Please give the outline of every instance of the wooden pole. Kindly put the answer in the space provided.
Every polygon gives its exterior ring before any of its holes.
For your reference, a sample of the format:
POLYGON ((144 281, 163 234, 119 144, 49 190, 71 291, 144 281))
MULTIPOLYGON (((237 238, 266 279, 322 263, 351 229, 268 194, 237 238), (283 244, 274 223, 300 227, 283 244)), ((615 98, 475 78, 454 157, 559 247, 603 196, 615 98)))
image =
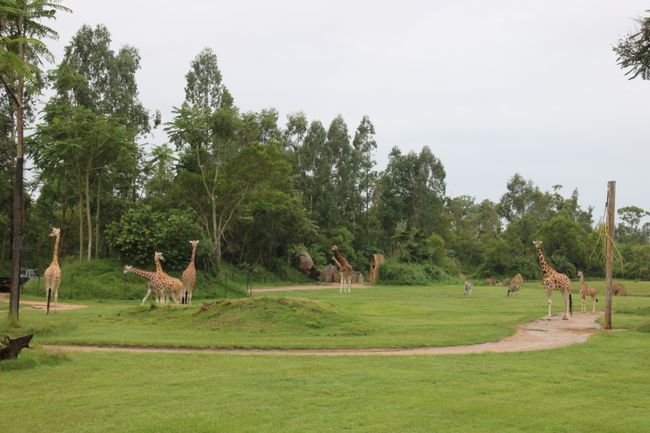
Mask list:
POLYGON ((605 259, 606 293, 605 320, 605 329, 612 329, 612 324, 611 317, 612 313, 613 277, 612 265, 614 234, 615 202, 616 181, 608 181, 607 209, 606 230, 605 259))

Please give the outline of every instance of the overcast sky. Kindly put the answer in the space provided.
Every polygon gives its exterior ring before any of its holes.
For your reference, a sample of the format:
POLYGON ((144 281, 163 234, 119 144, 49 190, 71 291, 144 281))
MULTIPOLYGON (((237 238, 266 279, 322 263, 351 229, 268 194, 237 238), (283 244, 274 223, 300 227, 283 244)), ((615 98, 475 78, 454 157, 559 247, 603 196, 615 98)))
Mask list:
MULTIPOLYGON (((58 61, 64 47, 82 24, 105 24, 111 32, 115 50, 126 43, 141 50, 142 68, 138 75, 141 100, 148 109, 162 111, 164 122, 170 119, 171 108, 184 100, 184 76, 192 59, 206 46, 215 50, 225 81, 242 112, 276 107, 283 122, 287 114, 299 111, 327 125, 338 114, 342 114, 352 135, 363 115, 369 115, 377 131, 379 169, 385 167, 389 151, 394 145, 406 152, 428 145, 446 167, 448 194, 499 200, 510 177, 517 171, 546 191, 556 184, 563 184, 565 196, 578 187, 582 207, 595 206, 595 221, 602 217, 607 180, 617 180, 617 206, 636 205, 650 210, 648 170, 650 163, 650 81, 627 80, 617 63, 611 46, 635 27, 634 19, 650 8, 648 1, 539 0, 333 1, 122 1, 63 0, 74 14, 62 14, 53 25, 60 34, 60 40, 51 44, 58 61)), ((161 129, 151 141, 158 143, 167 141, 161 129)))

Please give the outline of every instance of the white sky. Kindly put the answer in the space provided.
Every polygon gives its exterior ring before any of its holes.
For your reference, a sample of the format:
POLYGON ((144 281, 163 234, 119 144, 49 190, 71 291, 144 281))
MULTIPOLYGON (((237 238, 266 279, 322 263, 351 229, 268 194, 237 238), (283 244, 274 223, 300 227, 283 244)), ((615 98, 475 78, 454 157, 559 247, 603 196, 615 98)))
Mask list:
MULTIPOLYGON (((496 200, 504 193, 507 180, 517 171, 547 191, 553 184, 563 184, 565 196, 578 187, 583 207, 596 206, 595 220, 602 216, 607 180, 617 180, 617 207, 633 204, 650 210, 647 174, 650 161, 650 81, 628 80, 618 66, 611 47, 635 26, 634 19, 650 8, 646 0, 537 0, 337 1, 226 1, 63 0, 75 13, 62 16, 53 24, 61 38, 51 46, 59 61, 63 48, 82 24, 106 24, 112 35, 115 49, 127 43, 141 50, 142 68, 138 76, 141 100, 148 109, 162 111, 164 121, 169 120, 172 106, 180 105, 184 97, 184 77, 190 62, 204 46, 215 50, 225 81, 242 112, 275 106, 283 120, 291 112, 304 111, 310 119, 319 119, 327 126, 335 115, 343 114, 352 136, 362 116, 367 113, 376 126, 379 169, 385 166, 389 149, 396 145, 405 152, 428 145, 446 167, 448 194, 496 200)), ((152 140, 159 143, 167 140, 161 129, 152 140)))

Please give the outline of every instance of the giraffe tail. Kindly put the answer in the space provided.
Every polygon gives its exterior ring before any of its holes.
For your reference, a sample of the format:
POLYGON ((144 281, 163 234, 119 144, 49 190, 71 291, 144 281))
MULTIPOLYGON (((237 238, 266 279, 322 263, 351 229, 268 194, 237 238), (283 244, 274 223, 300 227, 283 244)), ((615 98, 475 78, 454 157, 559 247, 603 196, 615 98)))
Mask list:
POLYGON ((47 289, 46 309, 46 314, 49 314, 50 308, 51 299, 52 289, 50 288, 47 289))
POLYGON ((571 317, 572 315, 572 296, 569 292, 569 310, 571 317))

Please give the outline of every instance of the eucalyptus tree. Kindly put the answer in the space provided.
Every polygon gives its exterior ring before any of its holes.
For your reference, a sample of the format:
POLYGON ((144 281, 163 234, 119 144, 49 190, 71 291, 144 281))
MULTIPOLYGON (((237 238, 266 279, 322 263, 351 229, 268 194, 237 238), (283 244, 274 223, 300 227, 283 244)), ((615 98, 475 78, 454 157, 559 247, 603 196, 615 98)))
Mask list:
POLYGON ((42 39, 57 38, 57 34, 53 29, 44 24, 45 20, 55 19, 58 11, 70 11, 57 0, 1 0, 0 5, 0 80, 15 109, 15 135, 16 145, 12 213, 12 248, 10 317, 17 320, 19 307, 19 282, 23 229, 22 224, 24 207, 23 200, 24 130, 25 124, 26 100, 39 90, 41 84, 40 75, 41 60, 53 58, 42 39))
POLYGON ((238 135, 241 122, 237 109, 234 105, 232 96, 225 85, 218 64, 217 57, 212 50, 205 48, 194 58, 186 75, 185 99, 181 107, 174 107, 174 119, 165 126, 171 141, 186 159, 193 160, 191 168, 198 176, 210 209, 205 216, 203 224, 212 243, 211 256, 218 270, 222 257, 222 240, 237 207, 241 204, 248 193, 246 190, 240 191, 236 199, 221 203, 220 191, 224 168, 227 163, 238 150, 238 135))
POLYGON ((63 61, 49 74, 55 93, 44 108, 44 122, 39 126, 33 152, 40 179, 46 183, 62 177, 68 179, 66 195, 73 191, 78 198, 79 234, 79 257, 83 258, 84 236, 86 243, 85 257, 91 259, 93 252, 98 257, 101 243, 102 222, 109 218, 102 218, 102 204, 123 200, 123 208, 128 206, 128 197, 134 198, 138 176, 138 163, 142 156, 136 141, 151 129, 149 114, 139 101, 135 74, 140 66, 140 57, 137 49, 126 45, 115 52, 111 47, 110 33, 105 26, 82 26, 65 48, 63 61))
POLYGON ((353 221, 356 222, 358 214, 362 213, 364 217, 363 227, 364 226, 363 234, 367 246, 369 243, 369 212, 372 196, 372 191, 377 179, 377 173, 373 169, 376 163, 374 159, 374 153, 378 147, 375 138, 375 128, 368 116, 364 116, 356 130, 352 144, 353 148, 353 159, 354 163, 353 178, 354 188, 353 221))
POLYGON ((411 152, 404 154, 396 147, 391 150, 387 167, 380 175, 377 186, 377 200, 374 211, 383 232, 382 242, 386 250, 390 250, 396 244, 391 240, 416 235, 426 239, 433 233, 439 234, 445 230, 444 202, 446 192, 445 171, 442 163, 426 145, 419 153, 411 152))

